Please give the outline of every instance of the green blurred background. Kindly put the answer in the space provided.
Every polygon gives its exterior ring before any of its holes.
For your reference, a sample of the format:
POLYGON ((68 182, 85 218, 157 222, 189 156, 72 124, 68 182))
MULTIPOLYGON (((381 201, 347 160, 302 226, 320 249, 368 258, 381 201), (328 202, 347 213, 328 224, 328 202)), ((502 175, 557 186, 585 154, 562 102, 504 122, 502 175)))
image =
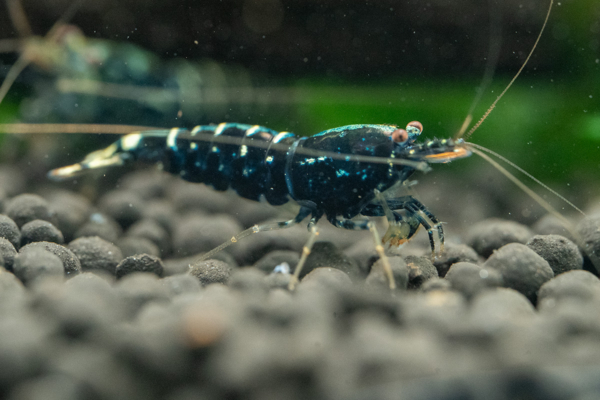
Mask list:
MULTIPOLYGON (((302 0, 226 0, 217 2, 138 0, 81 2, 72 20, 89 37, 136 45, 151 51, 165 63, 177 57, 192 62, 208 59, 249 75, 253 86, 279 94, 259 104, 231 104, 194 122, 208 123, 235 120, 308 135, 337 126, 358 123, 391 123, 403 126, 412 119, 423 122, 425 137, 452 137, 460 127, 475 96, 482 78, 490 46, 500 46, 495 75, 473 115, 477 121, 519 68, 531 48, 542 25, 549 2, 536 0, 491 2, 463 0, 398 1, 302 0)), ((471 140, 500 153, 554 187, 572 187, 588 198, 600 181, 600 3, 596 0, 568 0, 555 3, 546 32, 525 71, 471 140)), ((64 0, 22 1, 34 33, 43 35, 73 2, 64 0)), ((53 78, 32 68, 26 72, 0 108, 0 118, 4 121, 27 120, 18 105, 31 94, 37 78, 53 78)), ((483 161, 467 160, 447 169, 459 174, 476 173, 483 161)), ((0 14, 0 38, 18 37, 5 12, 0 14)), ((114 119, 121 124, 141 124, 145 120, 133 111, 114 119)), ((9 54, 2 57, 2 70, 5 74, 17 57, 9 54)), ((191 123, 168 115, 164 127, 191 123)))

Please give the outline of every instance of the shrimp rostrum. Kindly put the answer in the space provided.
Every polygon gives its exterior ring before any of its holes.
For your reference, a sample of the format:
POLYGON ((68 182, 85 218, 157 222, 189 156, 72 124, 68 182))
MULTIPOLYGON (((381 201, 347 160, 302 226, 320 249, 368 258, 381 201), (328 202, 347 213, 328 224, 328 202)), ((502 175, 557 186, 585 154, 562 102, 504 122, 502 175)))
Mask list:
POLYGON ((420 143, 416 141, 424 128, 416 121, 408 124, 406 130, 392 125, 351 125, 327 130, 310 137, 300 137, 288 132, 277 132, 264 127, 230 123, 197 127, 192 130, 178 129, 136 132, 124 136, 107 148, 89 154, 82 162, 50 171, 49 176, 54 179, 65 179, 92 169, 128 164, 137 161, 160 164, 165 171, 179 176, 186 181, 204 183, 222 191, 231 188, 240 196, 256 201, 264 199, 272 205, 281 205, 293 199, 300 207, 298 214, 288 221, 253 226, 202 257, 206 259, 231 244, 253 233, 290 227, 310 217, 309 229, 312 233, 294 275, 296 280, 318 232, 316 224, 323 216, 336 227, 354 230, 369 230, 373 233, 378 253, 382 259, 392 288, 394 283, 381 241, 372 221, 365 217, 386 217, 390 226, 382 241, 396 247, 409 240, 422 225, 428 232, 431 248, 435 252, 436 235, 439 240, 439 251, 443 250, 444 238, 442 224, 421 202, 409 195, 397 197, 387 195, 391 188, 406 181, 417 170, 429 170, 429 163, 449 162, 454 159, 468 157, 471 153, 462 140, 435 139, 420 143))

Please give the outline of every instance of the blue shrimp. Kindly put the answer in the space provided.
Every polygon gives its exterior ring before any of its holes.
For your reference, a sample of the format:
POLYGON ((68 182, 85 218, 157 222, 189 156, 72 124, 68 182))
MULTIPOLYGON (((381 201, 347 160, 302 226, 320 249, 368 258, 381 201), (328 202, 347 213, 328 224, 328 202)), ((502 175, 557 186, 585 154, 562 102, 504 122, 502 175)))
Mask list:
POLYGON ((424 129, 419 122, 413 121, 404 129, 391 125, 351 125, 327 130, 310 137, 299 137, 289 132, 278 132, 264 127, 232 123, 196 127, 192 130, 178 129, 136 132, 126 135, 105 149, 91 153, 82 162, 50 171, 48 177, 58 180, 72 177, 91 169, 127 164, 136 161, 161 164, 164 170, 191 182, 205 183, 220 191, 232 188, 242 197, 257 201, 263 198, 271 205, 282 205, 293 199, 301 208, 294 219, 272 224, 257 225, 241 233, 205 255, 205 259, 244 237, 257 232, 291 227, 310 217, 309 229, 312 234, 294 274, 296 280, 318 232, 315 224, 324 216, 335 227, 353 230, 369 230, 373 233, 379 255, 383 259, 390 286, 394 287, 390 268, 374 224, 368 218, 353 219, 358 216, 369 217, 386 216, 390 226, 383 240, 398 247, 414 236, 421 225, 427 230, 432 251, 435 252, 435 231, 440 239, 439 250, 443 251, 444 238, 442 224, 424 205, 412 196, 393 197, 385 198, 386 191, 406 181, 417 170, 426 170, 429 163, 448 162, 472 154, 462 140, 434 139, 419 144, 415 141, 424 129))

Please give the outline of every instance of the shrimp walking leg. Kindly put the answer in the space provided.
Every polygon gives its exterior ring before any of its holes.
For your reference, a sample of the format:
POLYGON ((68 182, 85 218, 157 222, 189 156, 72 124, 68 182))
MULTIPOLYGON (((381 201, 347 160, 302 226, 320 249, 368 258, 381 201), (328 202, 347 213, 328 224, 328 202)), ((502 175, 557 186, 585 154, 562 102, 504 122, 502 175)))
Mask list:
POLYGON ((443 252, 444 246, 444 236, 442 224, 423 204, 416 199, 410 196, 404 196, 398 198, 388 199, 384 199, 376 203, 369 203, 361 212, 362 215, 369 216, 386 216, 390 225, 388 231, 384 237, 385 242, 389 241, 391 245, 399 246, 407 242, 417 231, 421 225, 427 230, 432 251, 432 255, 435 255, 435 241, 433 230, 436 229, 440 242, 440 252, 443 252), (406 214, 403 216, 397 211, 404 210, 406 214))
POLYGON ((209 259, 227 247, 239 241, 244 238, 256 233, 289 228, 299 223, 313 212, 310 208, 302 207, 296 217, 287 221, 270 223, 259 225, 255 225, 243 231, 209 252, 205 254, 195 261, 197 263, 209 259))
POLYGON ((294 273, 290 280, 288 287, 289 290, 294 290, 299 280, 299 276, 304 265, 311 251, 315 241, 319 233, 318 229, 316 226, 316 218, 312 218, 308 226, 310 233, 309 239, 303 248, 301 257, 294 271, 294 273))
POLYGON ((373 236, 375 244, 375 248, 383 264, 384 270, 387 276, 389 283, 390 290, 394 290, 396 286, 391 267, 388 257, 385 254, 381 239, 373 222, 367 219, 356 221, 344 218, 339 218, 335 216, 328 218, 330 223, 339 228, 354 230, 369 230, 373 236))

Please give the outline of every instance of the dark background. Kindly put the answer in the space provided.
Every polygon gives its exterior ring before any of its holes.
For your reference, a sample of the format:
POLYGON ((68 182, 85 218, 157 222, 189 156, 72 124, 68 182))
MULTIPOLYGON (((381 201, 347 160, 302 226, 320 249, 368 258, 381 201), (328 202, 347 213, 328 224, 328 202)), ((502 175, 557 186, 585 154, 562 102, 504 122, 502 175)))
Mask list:
MULTIPOLYGON (((81 3, 71 21, 83 30, 88 37, 135 44, 153 52, 165 61, 180 57, 191 61, 211 59, 218 63, 243 68, 260 86, 284 88, 282 101, 263 105, 258 110, 230 106, 215 122, 230 120, 263 124, 278 130, 290 130, 306 136, 336 126, 356 123, 396 123, 400 125, 416 119, 424 123, 426 136, 452 137, 462 124, 483 75, 490 46, 500 46, 495 74, 474 114, 477 120, 523 63, 542 25, 549 2, 536 0, 491 2, 462 0, 446 1, 314 1, 306 0, 184 1, 122 0, 118 1, 86 1, 81 3)), ((499 152, 551 185, 581 201, 588 201, 595 193, 600 165, 600 3, 590 0, 569 0, 555 3, 548 27, 525 71, 488 119, 471 139, 499 152)), ((35 33, 44 34, 69 6, 71 1, 23 1, 24 9, 35 33)), ((477 174, 483 161, 468 160, 442 169, 460 174, 477 174)), ((0 13, 0 38, 18 37, 5 13, 0 13)), ((5 70, 15 58, 7 54, 3 59, 5 70)), ((20 101, 17 87, 9 101, 20 101)), ((121 123, 135 123, 124 118, 121 123)))

